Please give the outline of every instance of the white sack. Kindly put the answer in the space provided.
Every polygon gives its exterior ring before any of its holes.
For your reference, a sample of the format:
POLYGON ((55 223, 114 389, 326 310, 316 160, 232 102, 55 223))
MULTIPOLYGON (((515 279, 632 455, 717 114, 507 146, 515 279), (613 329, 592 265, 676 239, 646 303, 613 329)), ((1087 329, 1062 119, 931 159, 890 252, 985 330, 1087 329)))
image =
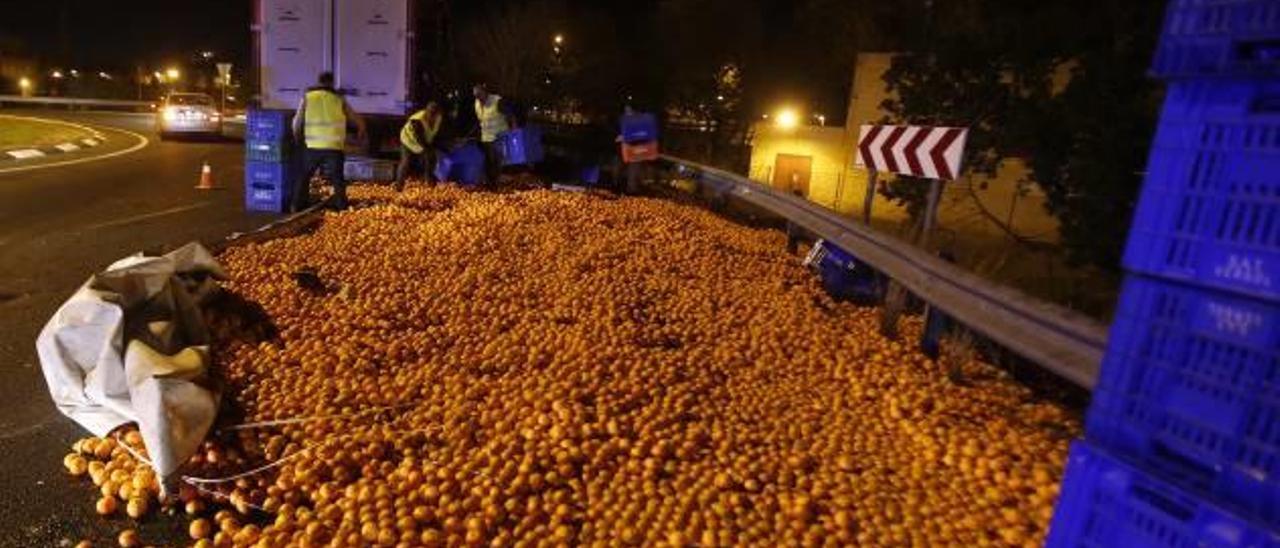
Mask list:
POLYGON ((162 257, 132 256, 113 263, 106 271, 90 278, 53 316, 38 336, 36 344, 43 372, 53 399, 60 411, 96 435, 103 436, 125 423, 137 422, 154 469, 161 478, 167 478, 196 451, 214 421, 220 396, 212 387, 208 374, 210 336, 198 307, 218 289, 214 278, 225 278, 225 273, 210 253, 198 243, 191 243, 162 257))

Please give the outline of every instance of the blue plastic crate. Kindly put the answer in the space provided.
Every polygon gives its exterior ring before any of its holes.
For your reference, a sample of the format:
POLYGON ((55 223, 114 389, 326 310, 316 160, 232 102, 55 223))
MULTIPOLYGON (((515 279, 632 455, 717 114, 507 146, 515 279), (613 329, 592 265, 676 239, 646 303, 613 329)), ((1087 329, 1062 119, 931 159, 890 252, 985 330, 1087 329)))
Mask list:
POLYGON ((1172 78, 1190 78, 1214 76, 1280 75, 1280 0, 1175 0, 1169 4, 1161 37, 1151 71, 1158 76, 1172 78))
POLYGON ((1197 288, 1154 278, 1131 276, 1124 284, 1097 387, 1087 416, 1086 437, 1190 488, 1209 492, 1245 514, 1273 523, 1280 523, 1280 305, 1224 292, 1197 288))
POLYGON ((1171 86, 1149 160, 1147 175, 1131 229, 1123 264, 1130 270, 1187 281, 1270 299, 1280 299, 1280 79, 1262 82, 1220 81, 1179 83, 1171 86))
POLYGON ((466 185, 474 185, 479 183, 483 177, 485 166, 484 154, 476 145, 466 145, 439 156, 435 170, 435 175, 438 180, 466 185))
POLYGON ((1045 545, 1051 548, 1100 547, 1215 547, 1219 548, 1280 546, 1280 538, 1275 531, 1236 516, 1195 495, 1167 483, 1155 476, 1135 468, 1106 452, 1085 442, 1076 441, 1072 444, 1060 495, 1045 545))
POLYGON ((621 136, 624 143, 643 143, 658 140, 658 129, 656 117, 650 113, 636 113, 622 116, 620 121, 621 129, 621 136))
POLYGON ((883 291, 879 276, 870 266, 859 260, 851 254, 823 240, 818 240, 805 260, 805 264, 817 271, 828 294, 838 299, 867 303, 878 301, 883 291))
POLYGON ((251 109, 247 112, 245 134, 246 141, 253 140, 275 142, 290 141, 292 130, 291 125, 294 111, 287 110, 251 109))
POLYGON ((245 210, 281 213, 288 211, 296 170, 291 164, 259 162, 247 162, 245 170, 245 210))
POLYGON ((274 140, 259 140, 245 138, 245 161, 255 162, 276 163, 290 161, 294 158, 294 152, 289 141, 274 140))
POLYGON ((540 162, 544 159, 544 155, 541 130, 537 127, 527 126, 500 134, 497 139, 498 148, 501 152, 503 165, 528 165, 540 162))

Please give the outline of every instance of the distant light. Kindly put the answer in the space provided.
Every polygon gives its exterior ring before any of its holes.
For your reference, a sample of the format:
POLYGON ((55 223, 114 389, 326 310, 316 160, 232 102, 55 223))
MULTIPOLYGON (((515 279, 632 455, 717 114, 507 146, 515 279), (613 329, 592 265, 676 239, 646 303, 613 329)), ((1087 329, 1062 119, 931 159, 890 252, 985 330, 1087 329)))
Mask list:
POLYGON ((104 71, 99 71, 98 76, 103 79, 110 80, 113 78, 109 74, 104 71))
POLYGON ((214 54, 212 51, 205 51, 201 53, 201 55, 204 59, 209 59, 213 58, 214 54))
POLYGON ((21 77, 19 81, 19 85, 21 89, 25 90, 30 89, 32 84, 29 78, 25 77, 21 77))
POLYGON ((58 70, 54 70, 51 74, 52 78, 58 79, 62 79, 64 76, 62 72, 58 70))
POLYGON ((820 125, 825 127, 825 123, 826 119, 825 115, 819 114, 815 116, 820 125))
POLYGON ((156 80, 163 82, 164 78, 164 76, 161 72, 157 71, 156 70, 153 74, 156 80))
POLYGON ((165 75, 171 80, 175 80, 179 79, 181 73, 178 69, 174 68, 170 68, 166 70, 165 75))
POLYGON ((79 72, 75 69, 71 69, 69 72, 72 77, 77 77, 79 76, 79 72))
POLYGON ((559 45, 563 44, 564 40, 564 36, 561 34, 556 34, 553 39, 554 43, 554 44, 559 45))
POLYGON ((722 95, 717 95, 716 99, 718 100, 716 101, 724 101, 724 96, 722 95))
POLYGON ((235 101, 236 100, 235 96, 227 96, 227 100, 231 101, 235 101))
POLYGON ((799 117, 793 109, 788 108, 784 108, 777 113, 776 124, 783 129, 792 129, 798 126, 799 122, 799 117))

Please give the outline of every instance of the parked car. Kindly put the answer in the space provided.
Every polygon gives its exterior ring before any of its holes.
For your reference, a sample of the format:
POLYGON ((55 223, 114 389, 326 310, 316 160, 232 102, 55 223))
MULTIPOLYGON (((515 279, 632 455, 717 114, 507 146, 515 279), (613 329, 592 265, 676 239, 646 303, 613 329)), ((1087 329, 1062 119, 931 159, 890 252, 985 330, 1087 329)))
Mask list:
POLYGON ((178 134, 190 135, 195 134, 215 136, 221 134, 222 118, 212 97, 202 93, 170 93, 157 110, 157 130, 162 140, 178 134))

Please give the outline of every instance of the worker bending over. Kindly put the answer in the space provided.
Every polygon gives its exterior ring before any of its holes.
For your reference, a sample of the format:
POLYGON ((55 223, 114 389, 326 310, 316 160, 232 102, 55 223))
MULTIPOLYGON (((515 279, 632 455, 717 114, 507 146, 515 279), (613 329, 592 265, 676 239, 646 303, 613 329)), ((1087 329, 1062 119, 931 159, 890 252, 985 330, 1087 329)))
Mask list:
POLYGON ((437 183, 433 169, 436 164, 436 142, 440 129, 443 116, 440 106, 433 101, 427 103, 424 108, 411 115, 402 128, 400 135, 400 159, 395 187, 398 192, 403 190, 407 174, 415 159, 419 160, 429 185, 437 183))
POLYGON ((330 71, 319 74, 317 86, 311 88, 306 92, 293 120, 293 132, 296 139, 305 142, 305 149, 302 169, 293 185, 293 209, 298 212, 310 205, 310 181, 317 169, 321 169, 323 175, 334 188, 334 207, 340 210, 347 208, 346 186, 343 172, 345 163, 344 148, 348 121, 356 125, 358 141, 365 141, 366 128, 363 120, 334 88, 334 76, 330 71))
POLYGON ((474 85, 473 94, 476 100, 475 107, 479 128, 481 145, 485 158, 485 185, 492 185, 496 183, 501 167, 501 154, 496 142, 499 135, 505 132, 518 127, 517 122, 508 105, 505 104, 500 96, 490 93, 484 83, 474 85))

